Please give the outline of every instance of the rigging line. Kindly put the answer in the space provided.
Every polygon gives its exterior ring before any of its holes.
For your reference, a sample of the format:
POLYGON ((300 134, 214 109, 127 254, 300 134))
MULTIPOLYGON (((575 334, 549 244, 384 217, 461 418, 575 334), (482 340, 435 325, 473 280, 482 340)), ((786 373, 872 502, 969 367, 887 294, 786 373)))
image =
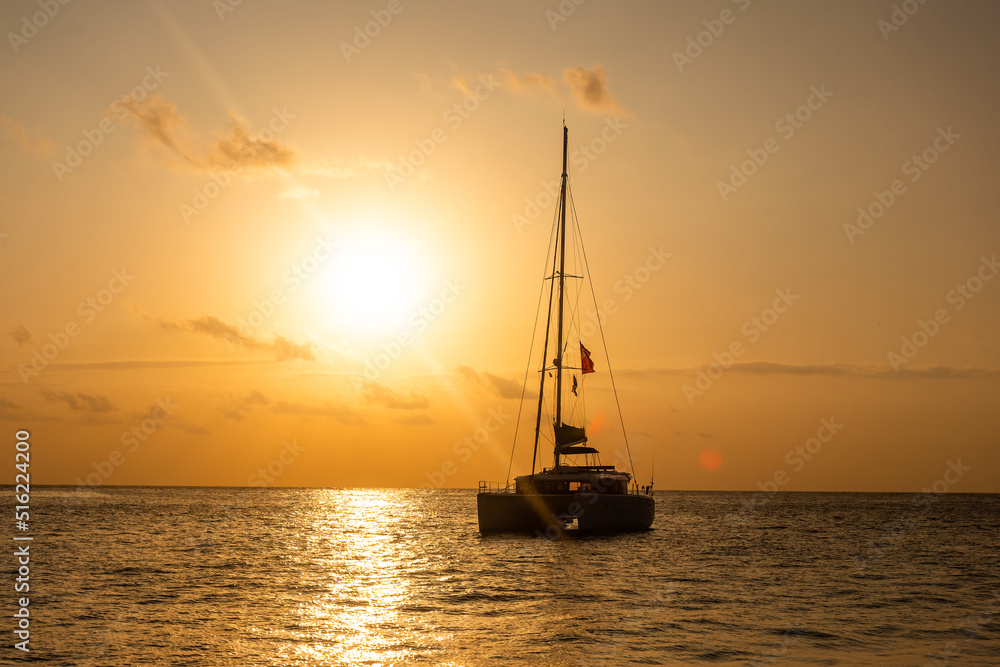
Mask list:
POLYGON ((524 398, 526 393, 528 375, 531 365, 531 355, 537 330, 537 326, 540 308, 544 292, 545 281, 543 280, 540 287, 535 319, 532 329, 532 336, 524 378, 522 384, 522 392, 519 402, 519 406, 515 423, 515 428, 508 469, 505 479, 505 483, 509 482, 518 433, 524 398))
MULTIPOLYGON (((543 345, 541 372, 539 383, 539 399, 536 414, 535 432, 533 445, 532 466, 532 475, 534 475, 537 459, 539 434, 540 434, 542 408, 544 404, 544 386, 547 363, 549 334, 551 329, 552 299, 554 294, 556 257, 559 246, 558 230, 560 219, 558 207, 554 212, 549 247, 553 252, 553 278, 550 283, 549 297, 545 335, 543 345)), ((536 329, 537 327, 537 318, 540 311, 540 301, 536 309, 536 329)), ((548 256, 547 254, 543 266, 547 266, 548 256)), ((544 293, 544 279, 541 286, 544 293)), ((530 357, 528 363, 530 369, 530 357)), ((533 329, 533 338, 535 333, 533 329)))
MULTIPOLYGON (((505 483, 509 482, 520 422, 520 417, 523 410, 523 403, 526 393, 528 373, 530 372, 532 354, 534 350, 534 343, 537 332, 537 327, 541 304, 544 293, 545 281, 545 274, 547 267, 548 249, 547 249, 545 262, 543 264, 543 279, 540 285, 539 294, 534 323, 532 329, 532 335, 526 367, 525 374, 522 384, 522 389, 516 421, 508 469, 505 479, 505 483)), ((555 236, 555 228, 553 223, 553 227, 550 236, 548 248, 552 247, 553 240, 555 236)), ((533 469, 534 467, 534 453, 533 455, 533 469)), ((537 440, 534 447, 537 449, 537 440)))
MULTIPOLYGON (((618 412, 630 468, 632 473, 633 480, 637 479, 636 478, 625 427, 613 374, 612 367, 603 330, 603 324, 598 315, 598 328, 601 334, 601 339, 606 358, 608 365, 608 369, 618 412)), ((573 216, 577 229, 577 236, 580 241, 580 246, 587 275, 591 276, 584 246, 579 228, 579 222, 575 208, 575 201, 573 200, 571 191, 567 192, 573 216)), ((596 294, 594 289, 592 280, 589 280, 594 304, 597 309, 596 294)))

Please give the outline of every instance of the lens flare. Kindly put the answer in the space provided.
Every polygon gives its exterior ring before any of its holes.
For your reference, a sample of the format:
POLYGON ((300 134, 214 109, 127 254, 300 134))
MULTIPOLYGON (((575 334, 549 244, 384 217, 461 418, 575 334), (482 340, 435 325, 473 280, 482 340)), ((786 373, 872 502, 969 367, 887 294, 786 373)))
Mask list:
POLYGON ((699 454, 698 461, 700 466, 707 471, 715 471, 721 466, 723 461, 721 455, 717 450, 711 449, 705 449, 699 454))

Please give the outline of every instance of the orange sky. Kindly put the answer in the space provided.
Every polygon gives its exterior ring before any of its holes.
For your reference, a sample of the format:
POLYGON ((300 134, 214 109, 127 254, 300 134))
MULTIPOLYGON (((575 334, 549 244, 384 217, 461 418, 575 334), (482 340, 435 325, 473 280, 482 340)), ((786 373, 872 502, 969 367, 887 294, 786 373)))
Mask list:
MULTIPOLYGON (((471 486, 505 477, 559 176, 562 115, 570 128, 570 173, 638 477, 663 489, 920 490, 941 481, 955 492, 999 492, 1000 300, 996 206, 1000 51, 996 3, 813 3, 740 0, 696 4, 515 2, 494 5, 417 2, 329 3, 134 3, 108 9, 18 1, 0 7, 8 45, 0 61, 0 199, 0 277, 6 287, 0 312, 0 426, 31 431, 34 483, 328 486, 471 486)), ((595 445, 615 421, 612 396, 598 387, 587 406, 608 425, 591 431, 595 445)), ((514 474, 530 466, 530 450, 518 446, 514 474)), ((590 346, 600 375, 608 363, 597 342, 590 346)), ((530 428, 534 407, 528 400, 521 428, 530 428)))

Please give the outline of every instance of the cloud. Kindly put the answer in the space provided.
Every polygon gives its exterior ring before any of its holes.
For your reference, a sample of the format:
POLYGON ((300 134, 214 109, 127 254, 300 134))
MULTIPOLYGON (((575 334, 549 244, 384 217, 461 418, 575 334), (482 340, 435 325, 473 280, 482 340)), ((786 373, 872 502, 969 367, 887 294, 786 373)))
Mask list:
POLYGON ((248 122, 231 112, 231 122, 227 132, 219 136, 207 151, 210 168, 218 169, 235 165, 241 168, 262 169, 282 168, 289 169, 299 160, 295 151, 285 143, 273 138, 268 139, 250 131, 248 122))
POLYGON ((54 145, 51 141, 45 138, 37 139, 32 139, 22 123, 5 115, 0 114, 0 127, 2 127, 4 135, 9 139, 17 143, 24 149, 42 156, 49 156, 53 150, 54 145))
POLYGON ((192 166, 200 166, 190 132, 190 126, 187 120, 177 112, 176 106, 157 93, 139 101, 131 96, 125 98, 122 104, 129 113, 129 117, 145 132, 148 138, 170 150, 192 166))
MULTIPOLYGON (((17 404, 4 397, 0 397, 0 419, 22 423, 58 422, 85 425, 121 424, 121 417, 111 418, 103 416, 108 412, 117 410, 103 397, 96 397, 79 394, 65 394, 66 400, 61 392, 51 392, 52 397, 45 396, 49 402, 65 400, 69 405, 74 399, 76 407, 70 407, 84 414, 72 418, 42 413, 22 408, 17 404), (87 398, 80 399, 81 395, 87 398)), ((47 390, 41 390, 44 397, 47 390)))
POLYGON ((354 410, 345 406, 338 405, 328 401, 320 404, 312 404, 300 402, 278 401, 270 408, 273 413, 280 414, 304 416, 316 416, 334 419, 345 424, 359 424, 364 423, 354 410))
POLYGON ((611 114, 632 115, 617 102, 607 86, 606 76, 603 67, 598 64, 590 69, 578 66, 564 69, 562 72, 564 80, 570 87, 574 97, 580 107, 587 111, 603 114, 611 114))
POLYGON ((393 419, 393 422, 402 425, 428 425, 437 424, 436 420, 424 414, 417 414, 413 415, 407 415, 399 418, 393 419))
POLYGON ((34 339, 29 330, 22 324, 12 326, 10 334, 12 338, 19 346, 24 347, 32 343, 34 339))
POLYGON ((279 415, 315 416, 333 419, 345 424, 359 424, 364 423, 355 410, 348 407, 327 401, 320 403, 311 403, 282 400, 273 400, 258 390, 251 390, 244 394, 236 396, 231 395, 228 405, 219 408, 226 418, 238 421, 242 421, 252 410, 263 409, 279 415))
MULTIPOLYGON (((458 72, 456 66, 452 65, 452 74, 446 79, 437 76, 436 83, 453 89, 466 96, 477 95, 482 99, 484 95, 489 95, 493 88, 500 88, 514 94, 537 98, 568 99, 579 108, 589 113, 614 114, 630 117, 635 115, 619 103, 609 89, 604 68, 599 64, 589 68, 581 66, 564 68, 561 72, 561 78, 538 72, 516 72, 506 67, 499 67, 498 72, 477 73, 476 78, 470 78, 458 72)), ((422 92, 430 90, 430 77, 423 73, 417 75, 422 92)))
POLYGON ((223 414, 224 418, 229 419, 236 421, 243 421, 245 417, 244 414, 236 410, 225 408, 220 408, 220 412, 223 414))
POLYGON ((60 392, 42 388, 39 393, 49 402, 63 402, 72 410, 77 411, 106 413, 118 410, 113 406, 108 398, 103 396, 68 392, 60 392))
POLYGON ((453 72, 450 78, 451 85, 464 95, 474 95, 474 92, 466 77, 456 72, 453 72))
POLYGON ((527 94, 545 93, 553 96, 557 95, 556 83, 554 77, 536 73, 524 73, 520 75, 506 68, 501 68, 501 72, 504 84, 507 88, 516 93, 527 94))
MULTIPOLYGON (((913 379, 985 379, 1000 378, 1000 370, 982 368, 937 366, 918 368, 894 370, 886 364, 866 364, 844 363, 814 364, 786 364, 771 362, 756 361, 735 363, 726 370, 727 373, 750 375, 768 375, 779 374, 808 376, 847 377, 890 380, 913 379)), ((639 370, 624 370, 619 373, 638 376, 683 375, 695 374, 705 369, 703 366, 683 368, 666 368, 639 370)))
POLYGON ((201 435, 206 436, 211 434, 210 430, 203 426, 183 419, 174 414, 170 414, 168 418, 164 420, 162 408, 156 404, 151 404, 145 412, 131 414, 130 417, 136 422, 141 422, 147 420, 152 420, 158 423, 160 427, 169 427, 173 428, 197 435, 201 435))
POLYGON ((243 333, 235 326, 226 323, 214 316, 208 315, 186 320, 172 321, 150 315, 135 306, 129 305, 130 310, 147 320, 156 323, 165 330, 198 333, 224 340, 232 346, 240 346, 249 350, 271 352, 277 361, 283 361, 299 359, 309 361, 316 361, 316 350, 312 343, 297 344, 275 333, 272 341, 264 341, 243 333))
POLYGON ((289 187, 278 196, 282 199, 303 200, 309 198, 315 198, 319 196, 319 191, 316 189, 296 184, 289 187))
MULTIPOLYGON (((460 366, 456 369, 462 377, 483 387, 504 399, 520 399, 522 394, 522 386, 516 381, 499 376, 486 371, 479 372, 467 366, 460 366)), ((526 398, 537 398, 537 393, 529 390, 524 393, 526 398)))
POLYGON ((21 407, 5 397, 0 396, 0 418, 4 419, 13 420, 21 417, 21 407))
POLYGON ((238 421, 242 421, 250 410, 259 407, 266 407, 271 405, 272 401, 260 392, 256 390, 252 390, 241 396, 231 396, 229 406, 220 408, 220 410, 226 418, 238 421))
MULTIPOLYGON (((4 397, 0 397, 0 420, 5 420, 21 424, 26 424, 46 422, 57 422, 74 421, 47 415, 23 408, 17 404, 4 397)), ((79 423, 95 423, 89 420, 85 420, 79 423)))
POLYGON ((184 420, 176 418, 173 418, 169 425, 183 431, 198 435, 210 435, 211 431, 206 427, 184 420))
MULTIPOLYGON (((270 364, 269 360, 251 359, 219 360, 182 359, 176 360, 137 360, 115 361, 63 363, 50 362, 46 369, 52 370, 75 371, 91 371, 95 370, 118 371, 127 371, 160 368, 188 368, 222 366, 248 366, 270 364)), ((0 368, 0 372, 16 373, 16 364, 2 364, 0 368)))
POLYGON ((185 165, 200 171, 247 169, 252 170, 291 169, 300 161, 297 153, 287 144, 275 138, 272 130, 253 132, 248 122, 231 111, 229 128, 206 147, 199 145, 187 119, 178 112, 176 106, 158 93, 141 100, 130 97, 123 103, 131 118, 150 140, 167 149, 180 158, 185 165))
MULTIPOLYGON (((215 173, 226 169, 232 175, 251 175, 279 172, 286 176, 346 179, 357 177, 362 171, 380 171, 388 161, 379 161, 363 156, 354 160, 333 160, 320 156, 304 156, 289 144, 275 137, 294 116, 286 111, 276 111, 266 127, 255 131, 247 120, 231 111, 229 126, 209 142, 199 141, 188 120, 178 112, 176 105, 158 93, 141 100, 129 97, 123 104, 133 122, 153 144, 165 149, 178 160, 177 165, 201 173, 215 173)), ((318 196, 316 188, 298 183, 290 178, 280 198, 300 200, 318 196)))
POLYGON ((411 391, 408 395, 404 396, 385 386, 374 382, 367 382, 362 385, 361 392, 367 402, 379 404, 390 409, 421 409, 429 407, 430 403, 428 399, 411 391))

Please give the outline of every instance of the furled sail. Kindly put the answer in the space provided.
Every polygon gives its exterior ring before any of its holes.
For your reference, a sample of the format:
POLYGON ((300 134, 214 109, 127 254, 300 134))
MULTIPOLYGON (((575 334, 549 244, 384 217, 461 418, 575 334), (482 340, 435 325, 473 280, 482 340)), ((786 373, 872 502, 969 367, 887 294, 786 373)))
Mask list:
POLYGON ((560 424, 555 427, 555 438, 557 447, 574 445, 586 442, 587 439, 584 428, 571 426, 564 424, 560 424))

